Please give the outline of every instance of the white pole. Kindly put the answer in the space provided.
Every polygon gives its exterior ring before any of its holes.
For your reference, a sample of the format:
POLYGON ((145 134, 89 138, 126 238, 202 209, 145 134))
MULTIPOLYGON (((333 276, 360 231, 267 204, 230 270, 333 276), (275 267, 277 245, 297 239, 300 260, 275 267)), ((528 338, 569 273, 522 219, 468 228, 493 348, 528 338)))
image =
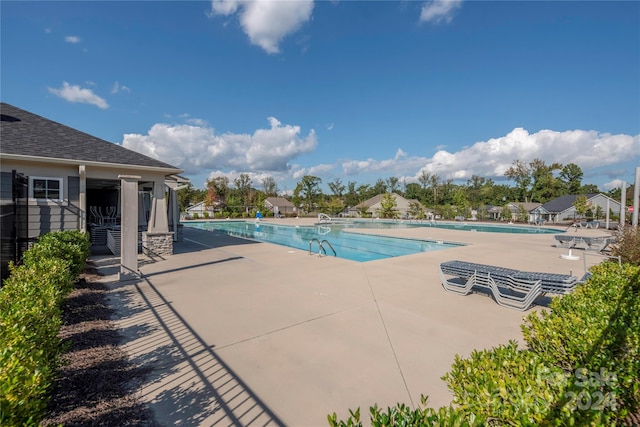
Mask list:
POLYGON ((624 227, 626 218, 626 182, 623 181, 621 184, 621 192, 620 213, 620 220, 619 218, 621 228, 624 227))
POLYGON ((638 213, 640 201, 639 202, 640 196, 640 167, 636 167, 635 181, 634 190, 634 199, 632 205, 634 208, 632 215, 632 225, 638 227, 638 217, 639 213, 638 213))

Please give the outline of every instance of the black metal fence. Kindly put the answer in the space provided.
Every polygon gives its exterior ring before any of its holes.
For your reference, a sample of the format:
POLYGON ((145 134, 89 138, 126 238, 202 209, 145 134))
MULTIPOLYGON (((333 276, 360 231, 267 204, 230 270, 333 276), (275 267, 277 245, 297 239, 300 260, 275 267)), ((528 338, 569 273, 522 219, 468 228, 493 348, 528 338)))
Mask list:
POLYGON ((2 281, 9 276, 8 266, 10 261, 18 263, 29 245, 28 230, 28 177, 13 170, 11 173, 2 173, 0 180, 0 242, 1 269, 0 276, 2 281))

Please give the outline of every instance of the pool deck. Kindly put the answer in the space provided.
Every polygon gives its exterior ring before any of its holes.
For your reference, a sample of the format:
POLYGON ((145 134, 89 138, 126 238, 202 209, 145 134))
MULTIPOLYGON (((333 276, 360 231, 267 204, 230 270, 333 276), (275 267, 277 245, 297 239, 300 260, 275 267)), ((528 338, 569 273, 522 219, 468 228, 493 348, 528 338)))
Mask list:
MULTIPOLYGON (((416 407, 422 394, 429 396, 430 406, 449 405, 452 396, 441 376, 448 372, 456 354, 467 357, 473 349, 487 349, 514 339, 523 344, 520 328, 523 316, 541 307, 522 312, 501 307, 485 294, 455 295, 444 291, 438 276, 438 263, 456 259, 533 271, 584 274, 585 254, 587 268, 604 260, 591 251, 572 250, 580 259, 576 261, 560 258, 568 249, 553 247, 553 234, 513 234, 460 231, 434 228, 373 229, 362 232, 463 243, 467 246, 363 263, 328 257, 310 256, 306 251, 265 243, 260 243, 184 227, 184 241, 176 243, 173 256, 162 259, 139 258, 141 280, 118 281, 118 257, 100 256, 92 260, 110 288, 110 304, 116 311, 115 320, 124 337, 122 345, 134 363, 154 368, 139 390, 161 425, 247 425, 327 426, 327 415, 334 412, 344 420, 352 409, 360 407, 364 424, 368 425, 370 405, 386 408, 400 402, 416 407)), ((569 229, 566 233, 588 236, 608 235, 603 229, 569 229)), ((265 219, 278 224, 311 225, 316 219, 265 219)))

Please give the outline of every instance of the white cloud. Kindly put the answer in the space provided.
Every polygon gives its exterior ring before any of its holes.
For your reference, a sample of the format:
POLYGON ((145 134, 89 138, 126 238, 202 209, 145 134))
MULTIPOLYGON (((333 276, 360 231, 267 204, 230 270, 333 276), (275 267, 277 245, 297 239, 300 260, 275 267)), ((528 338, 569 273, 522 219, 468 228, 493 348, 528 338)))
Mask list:
POLYGON ((214 170, 227 170, 258 173, 265 172, 277 173, 289 171, 289 161, 302 154, 311 152, 317 147, 316 134, 312 129, 306 137, 301 135, 300 126, 282 125, 277 119, 269 117, 270 128, 256 130, 252 135, 228 133, 217 135, 213 128, 200 125, 188 124, 171 125, 162 123, 153 125, 147 135, 131 134, 124 134, 123 146, 166 162, 183 169, 189 174, 196 174, 203 171, 214 170))
POLYGON ((515 159, 530 162, 539 157, 548 164, 556 162, 563 164, 575 163, 585 172, 598 168, 616 165, 627 161, 640 152, 640 135, 633 136, 621 134, 615 135, 595 131, 575 130, 561 132, 549 130, 542 130, 532 134, 521 128, 517 128, 504 136, 479 142, 453 153, 440 148, 431 158, 407 156, 402 150, 398 150, 394 158, 383 160, 352 160, 341 163, 344 173, 348 175, 384 174, 407 175, 414 173, 412 181, 416 181, 422 170, 437 175, 442 179, 467 180, 473 175, 496 179, 504 179, 504 173, 512 164, 515 159))
POLYGON ((390 174, 394 175, 407 173, 407 171, 414 171, 422 167, 428 159, 423 157, 409 157, 402 149, 398 149, 393 159, 377 160, 373 159, 361 160, 351 160, 345 161, 341 164, 343 171, 346 175, 357 175, 363 173, 390 174))
POLYGON ((212 0, 212 14, 227 16, 238 13, 241 26, 250 39, 251 43, 260 47, 270 54, 279 53, 279 44, 287 36, 297 31, 303 23, 309 20, 314 6, 313 0, 302 0, 290 1, 268 0, 259 1, 249 0, 212 0))
POLYGON ((69 43, 74 44, 80 43, 81 39, 77 36, 66 36, 65 38, 65 42, 69 43))
MULTIPOLYGON (((616 188, 621 188, 623 183, 623 181, 619 179, 615 179, 611 181, 604 184, 603 183, 603 188, 608 191, 609 190, 616 188)), ((626 184, 625 189, 626 189, 629 183, 624 183, 626 184)))
POLYGON ((319 177, 328 175, 335 169, 335 165, 329 164, 321 164, 305 168, 299 167, 292 171, 291 176, 294 180, 298 181, 307 175, 315 176, 319 177))
POLYGON ((107 102, 102 98, 94 93, 91 89, 83 88, 78 85, 70 85, 66 82, 63 82, 63 86, 59 89, 48 87, 49 92, 61 98, 74 103, 84 103, 94 105, 102 109, 107 109, 109 106, 107 102))
POLYGON ((462 6, 462 0, 430 0, 422 6, 420 17, 420 22, 449 23, 452 21, 454 12, 462 6))
POLYGON ((115 94, 119 92, 124 92, 131 93, 131 89, 124 85, 120 85, 118 81, 115 81, 110 92, 113 94, 115 94))
POLYGON ((620 134, 616 135, 594 131, 574 130, 561 132, 549 130, 544 130, 531 134, 523 128, 517 128, 505 136, 491 139, 485 142, 478 142, 469 147, 455 153, 450 153, 443 150, 437 152, 423 168, 427 171, 445 177, 455 179, 469 179, 472 174, 488 177, 503 177, 505 172, 512 164, 514 160, 522 160, 528 162, 538 158, 549 164, 556 162, 563 164, 575 163, 584 171, 594 168, 617 164, 628 160, 631 153, 640 153, 640 135, 634 136, 620 134))

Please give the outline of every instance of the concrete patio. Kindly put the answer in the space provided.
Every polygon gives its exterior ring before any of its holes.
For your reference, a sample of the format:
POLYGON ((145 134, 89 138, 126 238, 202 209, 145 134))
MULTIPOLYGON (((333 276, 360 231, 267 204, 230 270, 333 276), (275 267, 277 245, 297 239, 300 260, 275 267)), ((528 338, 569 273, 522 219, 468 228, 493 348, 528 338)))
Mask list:
MULTIPOLYGON (((464 297, 444 292, 438 277, 439 262, 457 259, 534 271, 584 274, 585 256, 587 268, 604 260, 594 253, 574 249, 578 262, 560 258, 568 249, 553 247, 553 234, 508 234, 460 231, 433 228, 375 229, 360 232, 466 243, 466 246, 390 259, 360 263, 336 258, 311 256, 305 251, 271 244, 254 242, 185 227, 183 242, 176 243, 174 255, 164 259, 139 258, 142 279, 118 282, 118 258, 105 256, 92 259, 110 288, 110 303, 117 313, 115 320, 124 337, 123 346, 135 363, 154 367, 146 382, 139 385, 142 395, 162 425, 249 425, 326 426, 330 412, 346 419, 350 410, 360 407, 365 424, 372 404, 385 408, 403 402, 416 407, 423 393, 435 407, 449 404, 452 396, 441 377, 449 370, 456 354, 467 357, 473 349, 490 348, 514 338, 522 343, 520 328, 523 316, 539 307, 523 313, 501 307, 485 294, 472 294, 464 297)), ((567 233, 597 236, 608 234, 603 229, 568 229, 567 233)), ((316 222, 308 219, 270 219, 271 223, 303 225, 316 222)))

